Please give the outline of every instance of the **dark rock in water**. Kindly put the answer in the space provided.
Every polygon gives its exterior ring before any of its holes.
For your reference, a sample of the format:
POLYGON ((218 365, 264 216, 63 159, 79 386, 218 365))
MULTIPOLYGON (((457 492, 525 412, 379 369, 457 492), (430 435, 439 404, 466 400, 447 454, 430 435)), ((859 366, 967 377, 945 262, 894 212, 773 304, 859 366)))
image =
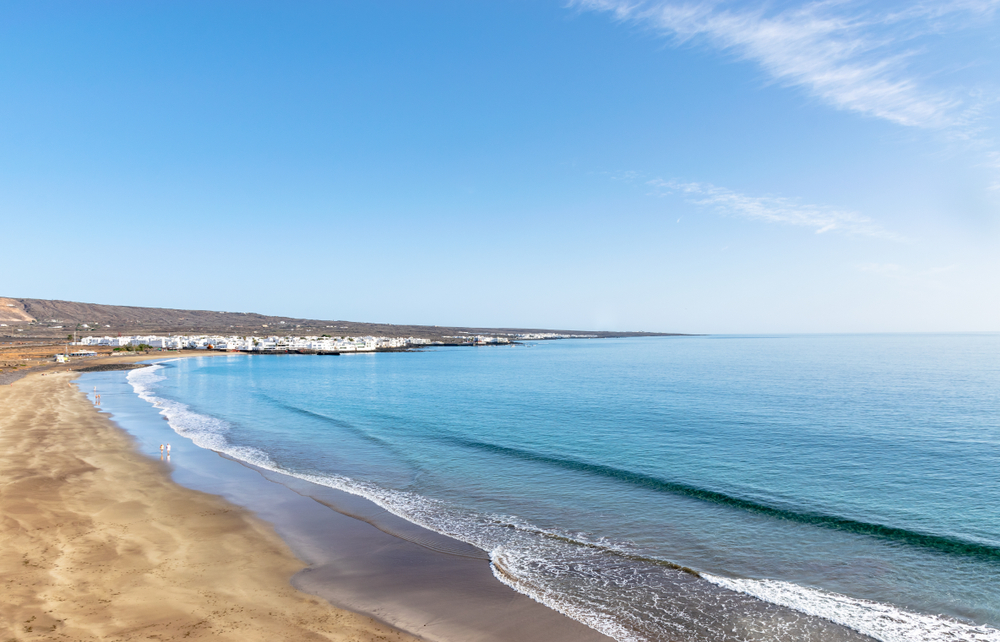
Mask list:
POLYGON ((95 372, 110 371, 129 370, 142 368, 150 366, 152 364, 138 363, 133 363, 131 364, 103 364, 74 369, 75 372, 95 372))

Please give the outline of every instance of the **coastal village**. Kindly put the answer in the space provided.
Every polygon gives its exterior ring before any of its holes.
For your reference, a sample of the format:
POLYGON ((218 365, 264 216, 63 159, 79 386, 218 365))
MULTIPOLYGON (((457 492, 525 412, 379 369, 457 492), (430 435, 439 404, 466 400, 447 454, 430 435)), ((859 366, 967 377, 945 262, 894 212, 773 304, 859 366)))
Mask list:
POLYGON ((508 346, 527 341, 635 336, 651 336, 657 333, 592 331, 582 332, 535 329, 405 325, 277 317, 253 313, 144 308, 37 299, 0 297, 0 383, 22 376, 33 370, 83 358, 167 351, 222 351, 252 354, 345 354, 416 350, 444 346, 508 346))
POLYGON ((77 346, 98 346, 116 349, 143 347, 147 349, 172 350, 207 350, 262 353, 334 354, 357 352, 393 351, 432 346, 480 345, 508 345, 519 340, 539 340, 569 338, 583 338, 585 335, 565 335, 553 333, 526 333, 516 334, 511 337, 490 335, 465 335, 444 337, 449 341, 434 341, 420 337, 350 336, 333 337, 328 335, 316 336, 259 336, 177 335, 87 336, 71 344, 77 346))
POLYGON ((430 340, 411 337, 378 337, 370 336, 358 337, 302 336, 241 336, 197 335, 193 336, 179 335, 168 336, 148 335, 126 336, 88 336, 75 343, 80 346, 101 346, 120 348, 147 346, 152 349, 171 350, 206 350, 269 353, 318 353, 373 352, 381 350, 396 350, 431 344, 430 340))
POLYGON ((53 362, 66 363, 72 359, 102 356, 123 356, 139 352, 197 350, 250 353, 255 354, 304 354, 337 355, 347 353, 393 352, 440 346, 495 346, 512 345, 525 340, 547 340, 571 338, 592 338, 592 335, 549 333, 519 333, 512 336, 472 335, 445 336, 443 341, 417 337, 358 336, 290 336, 162 335, 86 336, 73 341, 70 337, 64 342, 33 345, 16 342, 0 343, 0 356, 7 355, 7 359, 0 359, 0 374, 24 367, 30 368, 53 362))

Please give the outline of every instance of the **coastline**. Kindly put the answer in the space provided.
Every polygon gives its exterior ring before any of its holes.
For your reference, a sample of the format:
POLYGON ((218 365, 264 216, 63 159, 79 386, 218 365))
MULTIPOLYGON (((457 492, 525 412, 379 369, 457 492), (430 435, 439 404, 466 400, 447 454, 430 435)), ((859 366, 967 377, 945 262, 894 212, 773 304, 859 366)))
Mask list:
POLYGON ((47 374, 71 372, 75 373, 93 371, 96 367, 105 370, 124 370, 129 368, 118 366, 128 366, 133 367, 140 363, 179 358, 222 356, 228 353, 209 351, 179 351, 174 353, 153 353, 131 354, 118 356, 106 355, 85 358, 63 363, 48 361, 43 364, 6 372, 0 372, 0 387, 12 385, 30 375, 43 373, 47 374))
MULTIPOLYGON (((298 561, 299 572, 292 577, 290 585, 323 598, 335 606, 366 615, 430 641, 486 640, 609 640, 605 636, 561 614, 560 602, 535 597, 538 603, 505 587, 507 556, 497 553, 492 574, 485 551, 447 535, 454 531, 423 520, 407 521, 394 507, 355 489, 294 472, 290 474, 263 459, 193 438, 190 427, 219 421, 205 414, 185 414, 184 405, 150 394, 149 381, 158 380, 155 371, 133 373, 107 371, 133 369, 137 366, 124 361, 172 361, 179 355, 137 355, 110 359, 109 366, 74 367, 82 375, 43 373, 18 386, 65 377, 66 383, 78 375, 76 396, 85 409, 102 420, 128 442, 130 450, 184 489, 201 492, 238 506, 276 533, 298 561), (173 460, 160 458, 158 444, 174 441, 173 460), (95 409, 90 391, 94 385, 104 398, 104 406, 95 409)), ((839 628, 836 613, 827 616, 825 624, 787 612, 780 596, 755 596, 754 592, 712 577, 699 581, 696 574, 685 577, 690 589, 704 594, 701 607, 720 610, 703 623, 709 626, 692 639, 730 639, 727 620, 786 621, 776 639, 870 639, 863 634, 839 628)), ((510 580, 516 587, 521 576, 515 564, 510 580)), ((687 608, 680 592, 674 607, 687 608)), ((633 639, 631 635, 608 632, 619 639, 633 639)), ((182 356, 224 356, 223 352, 182 356)), ((459 538, 483 546, 478 539, 459 538)), ((282 581, 287 589, 290 572, 282 581)), ((491 543, 483 548, 496 552, 491 543)))
POLYGON ((527 642, 607 642, 610 638, 508 587, 494 577, 485 551, 396 517, 365 498, 253 466, 196 445, 177 435, 153 406, 136 395, 122 372, 86 373, 79 386, 85 391, 96 385, 107 406, 102 409, 113 412, 113 423, 133 437, 140 453, 158 459, 157 444, 173 440, 171 478, 181 486, 216 495, 250 511, 271 525, 307 568, 295 575, 291 584, 342 608, 372 617, 427 640, 443 642, 516 640, 527 642))
MULTIPOLYGON (((103 409, 114 413, 115 423, 134 437, 148 456, 158 457, 157 444, 174 440, 173 479, 184 486, 221 496, 274 524, 279 534, 309 566, 295 577, 292 584, 342 607, 365 614, 434 642, 482 641, 567 642, 650 639, 663 639, 659 633, 631 631, 599 612, 580 611, 575 605, 507 573, 511 558, 489 544, 484 548, 500 555, 492 569, 487 553, 420 519, 412 520, 365 492, 276 468, 253 453, 195 436, 203 430, 214 432, 219 420, 173 400, 158 397, 133 378, 148 379, 144 370, 133 374, 96 372, 84 375, 79 384, 86 392, 95 384, 107 403, 103 409)), ((665 572, 659 565, 651 572, 673 586, 670 610, 688 639, 741 640, 755 622, 766 624, 775 640, 859 640, 871 638, 835 623, 723 588, 683 571, 665 572)))
POLYGON ((100 414, 72 382, 75 372, 29 373, 15 385, 0 387, 0 485, 0 536, 6 544, 0 551, 0 572, 6 597, 0 605, 0 627, 14 640, 65 638, 80 640, 171 638, 251 640, 392 640, 403 642, 417 639, 369 617, 338 608, 294 588, 288 580, 304 566, 266 521, 218 497, 186 488, 170 480, 169 467, 139 454, 134 441, 105 415, 100 414))

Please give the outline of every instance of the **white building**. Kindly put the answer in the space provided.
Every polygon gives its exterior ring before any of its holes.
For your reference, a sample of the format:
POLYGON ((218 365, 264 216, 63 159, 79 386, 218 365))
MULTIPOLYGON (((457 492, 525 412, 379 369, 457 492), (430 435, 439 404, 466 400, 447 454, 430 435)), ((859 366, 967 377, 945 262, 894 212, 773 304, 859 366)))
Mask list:
POLYGON ((296 337, 274 336, 263 337, 249 336, 228 336, 210 335, 184 336, 132 335, 134 336, 104 337, 89 336, 81 338, 77 345, 117 347, 147 345, 153 348, 172 350, 188 349, 260 352, 314 351, 319 352, 369 352, 381 349, 403 348, 412 345, 428 345, 430 340, 408 337, 348 337, 310 336, 296 337))

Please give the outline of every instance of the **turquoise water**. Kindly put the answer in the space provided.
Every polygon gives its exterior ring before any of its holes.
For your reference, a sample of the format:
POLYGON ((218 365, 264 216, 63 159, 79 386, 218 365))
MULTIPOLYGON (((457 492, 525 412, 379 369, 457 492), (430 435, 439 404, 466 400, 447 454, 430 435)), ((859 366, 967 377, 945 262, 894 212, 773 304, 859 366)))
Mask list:
MULTIPOLYGON (((232 356, 179 360, 128 374, 139 395, 160 407, 174 429, 204 446, 276 470, 364 495, 411 520, 490 551, 498 579, 621 640, 711 639, 712 610, 726 609, 726 603, 702 604, 698 587, 706 582, 839 622, 881 640, 959 639, 1000 640, 1000 386, 1000 334, 749 337, 679 337, 541 342, 511 347, 445 348, 421 352, 323 356, 232 356)), ((766 622, 752 624, 745 639, 768 639, 766 622)))

